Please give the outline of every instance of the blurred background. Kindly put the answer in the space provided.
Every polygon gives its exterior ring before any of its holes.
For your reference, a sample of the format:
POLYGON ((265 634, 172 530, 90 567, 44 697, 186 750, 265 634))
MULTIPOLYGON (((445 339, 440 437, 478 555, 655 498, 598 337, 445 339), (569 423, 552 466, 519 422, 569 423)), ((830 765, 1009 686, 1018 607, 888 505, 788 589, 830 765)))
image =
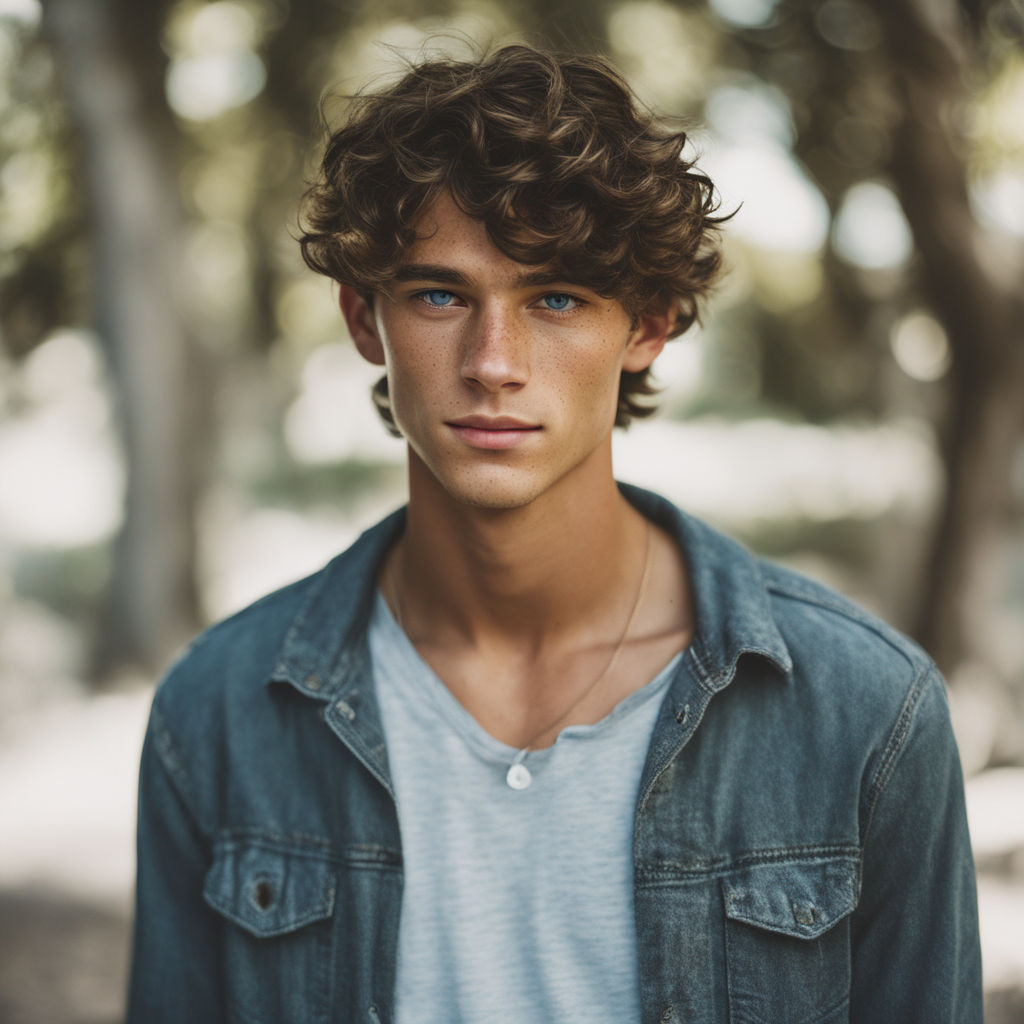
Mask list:
POLYGON ((965 770, 980 882, 989 1021, 1024 1021, 1024 44, 1024 0, 452 0, 0 0, 0 1021, 96 1024, 121 1019, 132 884, 135 771, 148 703, 158 674, 197 628, 318 567, 404 496, 403 448, 379 426, 367 395, 376 374, 352 351, 329 284, 303 269, 295 240, 297 203, 317 163, 321 115, 337 120, 351 91, 384 80, 422 48, 464 55, 476 44, 521 40, 608 53, 654 109, 692 124, 691 145, 736 216, 727 229, 728 275, 703 326, 672 343, 659 363, 663 413, 616 438, 619 477, 654 488, 765 553, 836 586, 917 637, 946 671, 965 770))

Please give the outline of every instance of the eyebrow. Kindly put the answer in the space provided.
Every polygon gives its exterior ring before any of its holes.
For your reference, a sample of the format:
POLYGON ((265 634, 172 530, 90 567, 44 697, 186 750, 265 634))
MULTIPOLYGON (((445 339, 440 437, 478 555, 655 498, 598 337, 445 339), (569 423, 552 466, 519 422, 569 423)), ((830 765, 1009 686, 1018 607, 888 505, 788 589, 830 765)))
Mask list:
MULTIPOLYGON (((463 273, 453 268, 438 264, 411 263, 399 266, 394 273, 394 282, 405 282, 426 280, 461 287, 469 286, 470 281, 463 273)), ((550 269, 542 268, 523 272, 513 279, 513 285, 517 287, 527 287, 569 282, 555 271, 550 269)))

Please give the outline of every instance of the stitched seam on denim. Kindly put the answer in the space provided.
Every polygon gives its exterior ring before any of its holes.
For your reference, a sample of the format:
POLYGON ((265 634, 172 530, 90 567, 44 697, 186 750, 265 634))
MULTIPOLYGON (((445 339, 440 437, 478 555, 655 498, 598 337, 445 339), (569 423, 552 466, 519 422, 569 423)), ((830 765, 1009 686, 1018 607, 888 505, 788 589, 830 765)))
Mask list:
MULTIPOLYGON (((734 997, 738 980, 734 978, 737 966, 736 958, 733 954, 733 945, 734 941, 733 934, 734 930, 728 926, 727 918, 723 928, 725 940, 725 948, 726 988, 729 1010, 729 1020, 738 1019, 738 1009, 735 1004, 734 997)), ((721 894, 723 898, 724 905, 724 894, 721 894)))
POLYGON ((824 934, 852 912, 856 905, 855 894, 850 893, 848 904, 844 904, 842 911, 820 922, 821 926, 809 931, 808 926, 798 926, 782 927, 776 922, 751 914, 738 913, 730 910, 727 899, 725 913, 727 919, 774 933, 806 941, 812 941, 824 934))
POLYGON ((840 913, 822 922, 823 926, 812 931, 802 930, 781 927, 775 922, 769 921, 752 916, 741 916, 725 910, 727 920, 773 934, 808 942, 815 941, 852 913, 856 903, 852 903, 840 913))
POLYGON ((702 645, 696 636, 688 649, 692 659, 695 664, 698 671, 695 673, 697 683, 707 689, 711 689, 705 685, 705 681, 711 674, 705 665, 700 653, 699 649, 702 645))
POLYGON ((642 864, 637 869, 637 879, 654 882, 690 879, 697 880, 723 877, 738 869, 766 864, 784 864, 789 863, 822 864, 843 861, 847 861, 856 866, 859 860, 860 848, 851 844, 828 844, 777 848, 763 851, 754 851, 734 857, 725 857, 714 860, 687 863, 667 861, 660 862, 656 865, 642 864))
POLYGON ((385 761, 380 772, 374 762, 380 759, 381 754, 386 752, 386 745, 379 742, 370 744, 359 729, 352 727, 350 719, 337 709, 337 700, 333 699, 324 708, 324 719, 327 725, 348 750, 384 789, 394 802, 395 796, 393 784, 389 776, 389 766, 385 761))
POLYGON ((217 848, 232 849, 242 847, 256 847, 275 853, 288 854, 328 863, 360 867, 400 868, 402 864, 401 854, 389 848, 375 844, 347 844, 339 848, 324 838, 298 833, 277 833, 255 828, 237 827, 220 830, 217 837, 217 848))
POLYGON ((710 671, 698 652, 696 644, 692 644, 688 650, 698 671, 694 673, 697 684, 708 693, 714 695, 724 690, 737 673, 740 659, 745 654, 752 654, 768 661, 781 672, 787 671, 774 652, 761 647, 743 646, 738 650, 729 665, 714 673, 710 671))
MULTIPOLYGON (((333 914, 336 897, 337 880, 331 869, 332 859, 302 843, 290 844, 244 840, 219 839, 215 847, 215 865, 222 859, 223 854, 254 849, 275 857, 278 862, 284 859, 293 861, 302 860, 316 866, 318 870, 316 878, 320 892, 319 898, 303 911, 272 927, 263 927, 260 922, 236 912, 234 899, 225 899, 216 891, 208 891, 204 884, 204 900, 222 915, 253 934, 270 937, 287 934, 316 921, 323 920, 333 914)), ((257 864, 254 878, 259 879, 264 875, 257 864)), ((280 920, 280 914, 266 920, 267 925, 280 920)))
MULTIPOLYGON (((755 1007, 741 1018, 738 1000, 734 998, 738 982, 738 960, 741 958, 733 953, 734 945, 738 930, 729 926, 729 918, 727 917, 725 929, 726 955, 726 984, 729 1006, 730 1020, 744 1020, 752 1024, 775 1024, 762 1016, 755 1007)), ((833 1006, 822 1013, 815 1012, 815 1019, 819 1020, 824 1016, 834 1012, 837 1007, 833 1006)), ((813 1024, 812 1020, 808 1019, 796 1024, 813 1024)), ((841 998, 848 999, 848 992, 841 998)))
POLYGON ((229 920, 251 934, 267 938, 276 937, 292 933, 310 924, 330 918, 333 914, 335 897, 335 887, 333 881, 323 900, 304 913, 288 919, 285 923, 272 928, 261 928, 259 924, 234 912, 230 903, 213 894, 205 896, 207 904, 229 920))
POLYGON ((688 718, 689 727, 679 742, 678 746, 653 775, 650 782, 638 803, 634 815, 633 848, 635 852, 639 838, 640 821, 652 794, 660 779, 664 773, 689 742, 702 721, 711 700, 715 694, 700 686, 700 681, 698 677, 697 682, 699 687, 704 690, 706 697, 698 706, 695 714, 690 714, 688 718))
POLYGON ((770 581, 766 585, 769 592, 782 598, 802 602, 839 616, 873 634, 904 659, 912 668, 920 669, 922 662, 928 662, 927 655, 923 652, 918 652, 907 639, 891 633, 881 625, 855 607, 838 600, 830 600, 816 589, 809 588, 805 590, 796 585, 770 581))
POLYGON ((331 562, 308 580, 311 586, 311 592, 307 594, 302 602, 285 635, 276 661, 281 665, 285 665, 285 652, 297 641, 298 637, 304 630, 314 603, 324 590, 330 571, 335 565, 331 562))
MULTIPOLYGON (((378 557, 367 573, 360 573, 350 591, 362 587, 372 594, 375 571, 388 546, 404 530, 404 509, 399 509, 360 536, 352 546, 329 562, 321 571, 308 579, 317 584, 301 606, 285 636, 277 660, 280 665, 287 664, 286 653, 290 645, 297 641, 306 628, 316 603, 330 583, 344 579, 343 565, 364 557, 367 551, 377 549, 378 557), (389 526, 387 536, 383 536, 385 523, 389 526), (395 522, 397 516, 402 516, 401 522, 395 522)), ((370 602, 364 602, 353 609, 347 629, 332 629, 327 636, 334 641, 329 648, 321 642, 320 666, 330 671, 331 692, 336 692, 343 676, 352 670, 349 651, 357 651, 365 642, 366 629, 369 619, 370 602)))
POLYGON ((217 638, 219 634, 230 629, 240 620, 262 609, 266 606, 295 599, 293 595, 303 588, 316 583, 316 579, 327 570, 321 569, 316 572, 261 597, 244 608, 217 622, 205 629, 189 643, 177 660, 176 664, 195 650, 205 646, 217 638))
POLYGON ((725 668, 716 672, 712 673, 700 656, 697 650, 693 648, 693 659, 698 670, 695 674, 697 685, 708 694, 713 696, 722 691, 735 674, 738 663, 738 656, 725 668))
MULTIPOLYGON (((725 936, 726 952, 726 986, 731 1020, 737 1016, 739 1008, 734 1000, 735 986, 733 979, 736 973, 733 969, 737 958, 733 956, 734 935, 738 936, 738 929, 729 926, 730 919, 726 910, 725 936)), ((837 1002, 823 1010, 815 1010, 812 1018, 808 1018, 796 1024, 814 1024, 829 1017, 849 1001, 849 982, 846 991, 840 993, 837 1002)), ((754 1007, 752 1020, 757 1024, 774 1024, 774 1021, 766 1019, 754 1007)), ((807 941, 816 941, 821 935, 807 938, 789 935, 788 933, 779 933, 772 929, 772 934, 783 934, 789 937, 795 937, 807 941)), ((752 1019, 748 1013, 746 1019, 752 1019)), ((833 924, 838 924, 841 918, 833 924)))
POLYGON ((189 794, 190 782, 184 763, 177 750, 170 730, 162 713, 154 699, 150 714, 154 746, 160 765, 167 774, 169 783, 188 812, 193 825, 203 840, 210 843, 214 831, 201 823, 189 794))
POLYGON ((916 680, 905 701, 892 731, 868 792, 868 812, 861 845, 863 851, 866 847, 878 801, 892 777, 898 757, 904 748, 914 718, 923 698, 927 684, 938 672, 934 669, 924 671, 916 680))

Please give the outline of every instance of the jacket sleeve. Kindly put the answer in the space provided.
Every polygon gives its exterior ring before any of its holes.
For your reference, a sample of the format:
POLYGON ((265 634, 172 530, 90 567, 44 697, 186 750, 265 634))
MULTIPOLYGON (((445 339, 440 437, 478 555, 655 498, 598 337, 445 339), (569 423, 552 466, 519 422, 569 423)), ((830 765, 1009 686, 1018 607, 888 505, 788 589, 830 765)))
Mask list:
POLYGON ((203 882, 209 863, 209 847, 187 802, 188 777, 158 708, 154 702, 142 754, 139 788, 135 924, 128 1001, 127 1024, 158 1024, 187 1021, 199 1023, 223 1020, 219 957, 219 926, 216 917, 203 900, 203 882))
POLYGON ((852 923, 851 1023, 862 1024, 896 1021, 906 1024, 981 1024, 982 992, 975 875, 967 827, 962 774, 942 678, 934 669, 920 680, 906 701, 867 792, 861 895, 852 923))

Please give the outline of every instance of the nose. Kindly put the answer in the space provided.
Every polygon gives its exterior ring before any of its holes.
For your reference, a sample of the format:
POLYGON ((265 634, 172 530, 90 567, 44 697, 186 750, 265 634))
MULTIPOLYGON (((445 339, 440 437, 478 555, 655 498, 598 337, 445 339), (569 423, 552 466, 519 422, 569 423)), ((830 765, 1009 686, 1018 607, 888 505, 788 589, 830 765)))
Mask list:
POLYGON ((467 324, 461 371, 463 379, 476 388, 491 392, 521 388, 529 379, 529 344, 523 325, 517 323, 512 311, 496 308, 484 308, 467 324))

